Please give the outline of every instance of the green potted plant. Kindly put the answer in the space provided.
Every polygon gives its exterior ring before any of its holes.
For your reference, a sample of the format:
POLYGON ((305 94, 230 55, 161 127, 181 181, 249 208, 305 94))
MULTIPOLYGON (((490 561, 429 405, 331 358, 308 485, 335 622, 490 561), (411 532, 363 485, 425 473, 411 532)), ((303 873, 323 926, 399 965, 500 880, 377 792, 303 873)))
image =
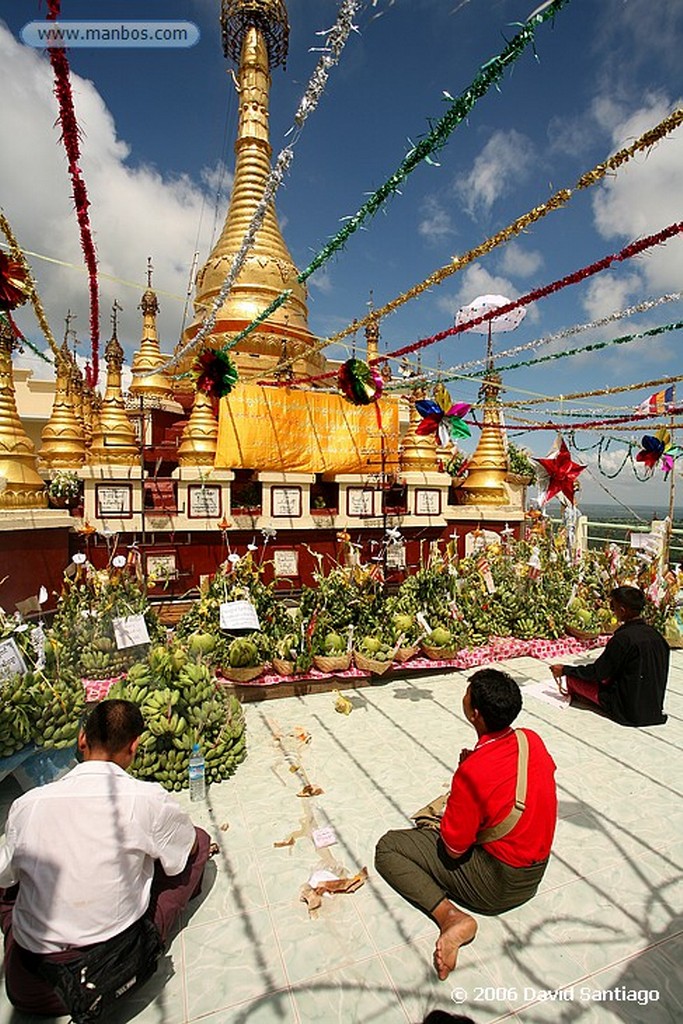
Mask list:
POLYGON ((72 470, 60 469, 55 472, 47 487, 48 497, 52 506, 58 508, 72 508, 78 503, 81 492, 81 483, 76 473, 72 470))
POLYGON ((517 446, 512 442, 508 442, 508 476, 520 478, 519 481, 528 484, 533 484, 536 479, 536 467, 530 452, 526 449, 517 446))

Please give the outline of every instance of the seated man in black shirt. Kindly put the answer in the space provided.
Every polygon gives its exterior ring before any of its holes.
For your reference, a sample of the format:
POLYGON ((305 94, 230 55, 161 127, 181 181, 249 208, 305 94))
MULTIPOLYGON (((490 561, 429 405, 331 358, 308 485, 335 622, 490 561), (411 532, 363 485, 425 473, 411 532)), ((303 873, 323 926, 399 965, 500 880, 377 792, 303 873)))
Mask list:
POLYGON ((580 666, 550 665, 551 673, 558 681, 564 674, 568 693, 583 698, 600 707, 609 718, 623 725, 646 726, 666 723, 667 717, 662 711, 669 667, 670 650, 667 643, 658 631, 644 622, 641 616, 645 603, 645 596, 640 589, 630 586, 622 586, 612 590, 610 602, 614 614, 621 623, 601 654, 594 663, 580 666))

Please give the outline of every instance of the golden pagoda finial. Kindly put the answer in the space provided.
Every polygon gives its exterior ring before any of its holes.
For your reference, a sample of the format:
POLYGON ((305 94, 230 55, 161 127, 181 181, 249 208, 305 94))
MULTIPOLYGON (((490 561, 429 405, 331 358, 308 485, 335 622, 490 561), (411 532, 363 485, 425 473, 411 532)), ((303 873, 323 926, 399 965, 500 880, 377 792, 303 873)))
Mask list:
POLYGON ((480 389, 480 395, 484 396, 483 423, 481 433, 476 449, 469 463, 469 471, 466 479, 460 487, 461 503, 480 505, 505 505, 509 500, 505 484, 508 463, 505 445, 505 437, 498 397, 502 384, 500 376, 494 372, 489 372, 480 389))
POLYGON ((139 460, 139 448, 134 427, 126 413, 121 384, 121 375, 124 357, 124 351, 118 340, 117 333, 117 313, 123 308, 115 301, 112 308, 112 336, 105 349, 104 357, 107 365, 107 378, 106 389, 97 423, 94 428, 89 454, 90 463, 105 464, 130 465, 137 464, 139 460))
POLYGON ((380 336, 379 321, 376 317, 372 316, 373 308, 373 294, 371 290, 369 303, 371 318, 367 323, 365 329, 367 359, 368 363, 373 363, 379 358, 379 340, 380 336))
POLYGON ((42 508, 47 506, 47 494, 44 481, 37 472, 35 448, 23 427, 17 411, 12 360, 12 354, 16 343, 13 329, 6 317, 0 316, 0 509, 42 508))
POLYGON ((289 36, 289 24, 286 7, 283 0, 221 0, 221 22, 223 49, 226 57, 238 64, 241 56, 244 39, 250 27, 258 29, 263 36, 267 49, 270 68, 286 64, 289 36))
POLYGON ((198 390, 195 394, 193 409, 183 433, 178 450, 178 461, 180 466, 213 466, 217 449, 218 425, 213 409, 211 397, 202 390, 198 390))
POLYGON ((436 462, 436 443, 434 435, 419 435, 417 431, 421 418, 415 402, 426 397, 425 385, 421 382, 414 385, 409 396, 410 408, 408 429, 402 440, 399 455, 400 471, 411 472, 415 471, 426 472, 435 472, 437 467, 436 462))
MULTIPOLYGON (((281 0, 223 0, 221 20, 226 55, 238 62, 239 121, 235 145, 236 163, 230 202, 222 234, 196 279, 195 317, 183 336, 183 345, 191 342, 219 293, 252 224, 271 172, 271 148, 269 138, 269 108, 270 70, 285 60, 289 33, 286 8, 281 0)), ((260 375, 273 369, 280 359, 282 338, 286 338, 297 373, 315 373, 325 366, 325 358, 314 350, 316 340, 309 330, 305 286, 298 281, 298 272, 280 231, 274 206, 271 202, 248 252, 241 270, 216 315, 215 325, 206 342, 221 343, 224 336, 234 336, 247 326, 287 288, 291 293, 286 303, 275 310, 267 322, 240 341, 233 352, 241 377, 260 375), (252 355, 263 357, 257 363, 252 355)))
POLYGON ((159 305, 156 294, 151 287, 153 267, 152 258, 148 256, 147 273, 148 288, 141 297, 140 308, 143 314, 143 325, 140 349, 134 356, 132 366, 133 377, 129 390, 131 395, 159 399, 170 399, 172 395, 172 384, 167 373, 158 369, 165 364, 166 359, 161 353, 156 324, 156 320, 159 310, 159 305))
POLYGON ((55 397, 50 418, 40 434, 43 443, 38 455, 40 461, 47 469, 74 469, 83 465, 86 459, 86 451, 82 410, 82 389, 79 396, 81 400, 81 418, 77 417, 74 400, 75 389, 70 388, 75 362, 69 349, 69 337, 72 333, 70 325, 74 317, 69 310, 65 319, 66 325, 64 339, 55 359, 56 374, 55 397))

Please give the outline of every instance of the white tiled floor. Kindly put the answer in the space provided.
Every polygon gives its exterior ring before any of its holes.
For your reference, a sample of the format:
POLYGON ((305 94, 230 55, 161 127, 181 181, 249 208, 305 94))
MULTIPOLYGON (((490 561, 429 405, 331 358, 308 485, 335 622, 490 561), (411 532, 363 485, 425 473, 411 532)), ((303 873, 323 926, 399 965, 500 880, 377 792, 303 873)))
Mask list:
MULTIPOLYGON (((558 764, 560 819, 553 857, 539 894, 527 905, 499 918, 481 918, 477 941, 462 950, 457 970, 445 984, 437 981, 430 963, 436 927, 396 896, 372 870, 374 842, 387 828, 408 826, 407 814, 447 787, 459 749, 473 740, 460 708, 466 677, 462 672, 410 681, 408 676, 350 694, 355 710, 347 717, 336 713, 331 693, 246 706, 250 754, 233 779, 212 789, 205 805, 191 813, 219 841, 221 852, 209 868, 205 891, 169 950, 162 971, 117 1014, 117 1024, 183 1024, 200 1019, 208 1024, 417 1024, 432 1007, 471 1014, 475 1022, 672 1024, 683 1022, 683 931, 681 867, 683 860, 683 652, 674 652, 667 705, 671 717, 665 727, 636 730, 622 728, 586 710, 552 708, 528 696, 519 723, 539 731, 558 764), (366 865, 370 880, 354 894, 328 898, 314 920, 298 897, 301 886, 316 867, 342 868, 351 875, 366 865), (329 823, 335 828, 339 842, 325 851, 315 851, 310 828, 329 823), (308 780, 325 791, 312 800, 296 796, 308 780), (274 848, 273 843, 303 832, 292 847, 274 848), (301 728, 312 736, 308 745, 296 737, 301 728), (548 999, 560 987, 564 998, 548 999)), ((525 657, 504 664, 522 686, 548 673, 541 663, 525 657)), ((30 1019, 13 1012, 0 994, 0 1024, 27 1024, 30 1019)), ((16 788, 9 781, 0 786, 1 819, 16 788)))

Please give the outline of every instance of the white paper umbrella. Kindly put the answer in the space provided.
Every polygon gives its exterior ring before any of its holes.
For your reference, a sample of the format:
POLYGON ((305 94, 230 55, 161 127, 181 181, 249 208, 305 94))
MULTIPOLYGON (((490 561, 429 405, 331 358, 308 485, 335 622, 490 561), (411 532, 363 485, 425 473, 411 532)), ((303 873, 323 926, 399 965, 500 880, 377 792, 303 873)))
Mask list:
MULTIPOLYGON (((491 337, 493 333, 499 333, 511 331, 517 328, 526 315, 526 308, 519 306, 499 316, 466 329, 467 330, 488 335, 487 354, 487 368, 492 369, 492 346, 491 337)), ((470 303, 457 311, 455 319, 456 326, 466 323, 501 307, 509 305, 513 300, 500 295, 485 294, 476 298, 470 303)))

